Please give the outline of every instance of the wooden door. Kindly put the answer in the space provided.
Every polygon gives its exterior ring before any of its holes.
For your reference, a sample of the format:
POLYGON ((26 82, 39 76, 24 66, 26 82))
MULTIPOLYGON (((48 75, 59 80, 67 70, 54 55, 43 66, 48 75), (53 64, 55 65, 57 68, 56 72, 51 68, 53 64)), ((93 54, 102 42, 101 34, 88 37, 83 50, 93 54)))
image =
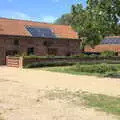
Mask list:
POLYGON ((4 52, 4 48, 0 47, 0 65, 6 64, 5 63, 5 57, 4 52))

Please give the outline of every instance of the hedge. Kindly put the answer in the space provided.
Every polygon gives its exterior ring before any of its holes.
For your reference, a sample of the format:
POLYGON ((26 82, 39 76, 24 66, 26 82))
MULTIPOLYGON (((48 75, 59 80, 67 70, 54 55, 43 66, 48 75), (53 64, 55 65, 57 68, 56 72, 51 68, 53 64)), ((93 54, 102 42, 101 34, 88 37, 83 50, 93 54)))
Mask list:
POLYGON ((38 62, 33 62, 35 63, 31 63, 24 66, 24 68, 32 68, 45 67, 51 67, 60 66, 64 66, 73 65, 75 63, 71 63, 61 62, 53 62, 49 63, 51 62, 42 63, 38 62))

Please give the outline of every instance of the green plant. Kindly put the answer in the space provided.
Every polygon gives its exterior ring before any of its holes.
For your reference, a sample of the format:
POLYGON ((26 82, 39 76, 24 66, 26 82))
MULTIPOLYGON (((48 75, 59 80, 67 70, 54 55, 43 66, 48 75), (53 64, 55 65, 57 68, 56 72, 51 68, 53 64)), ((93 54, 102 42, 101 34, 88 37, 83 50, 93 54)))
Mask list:
POLYGON ((98 58, 99 56, 100 55, 92 54, 88 56, 91 58, 98 58))
POLYGON ((81 54, 70 56, 72 58, 89 58, 89 55, 82 53, 81 54))
POLYGON ((114 71, 114 72, 117 71, 118 71, 118 70, 117 66, 115 66, 108 64, 98 64, 90 65, 86 65, 76 64, 72 69, 75 71, 83 72, 94 73, 98 73, 105 74, 103 73, 114 71))
POLYGON ((82 97, 84 101, 84 104, 88 105, 86 106, 97 108, 97 110, 100 110, 105 112, 110 113, 117 115, 120 115, 120 98, 119 97, 115 97, 99 94, 83 94, 82 97))
POLYGON ((73 63, 59 62, 45 62, 47 63, 33 62, 35 63, 31 63, 24 66, 24 68, 32 68, 45 67, 49 67, 60 66, 64 66, 73 65, 73 63))
POLYGON ((113 51, 105 51, 101 53, 100 56, 103 57, 114 57, 115 56, 115 52, 113 51))
POLYGON ((105 77, 118 78, 120 78, 120 72, 108 72, 103 76, 105 77))

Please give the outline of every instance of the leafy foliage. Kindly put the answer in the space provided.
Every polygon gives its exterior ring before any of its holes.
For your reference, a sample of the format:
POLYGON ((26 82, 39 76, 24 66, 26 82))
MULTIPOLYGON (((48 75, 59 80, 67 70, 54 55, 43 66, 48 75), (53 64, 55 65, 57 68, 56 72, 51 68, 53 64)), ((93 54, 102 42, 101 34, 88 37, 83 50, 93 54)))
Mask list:
POLYGON ((47 62, 43 63, 39 62, 34 62, 29 64, 28 64, 23 67, 28 68, 33 68, 46 67, 51 67, 60 66, 64 66, 73 65, 73 63, 61 62, 47 62))
POLYGON ((115 52, 113 51, 106 51, 102 52, 100 56, 103 57, 111 57, 115 56, 115 52))
POLYGON ((107 72, 111 72, 114 71, 114 72, 118 70, 119 69, 115 66, 108 64, 99 64, 89 65, 85 65, 77 64, 73 69, 76 71, 82 72, 95 73, 99 73, 103 74, 107 72))
POLYGON ((120 27, 118 23, 119 21, 120 14, 119 10, 120 6, 120 0, 114 0, 114 3, 113 0, 88 0, 87 3, 87 7, 85 8, 80 4, 74 5, 72 6, 73 24, 72 24, 74 28, 78 31, 79 35, 79 37, 81 37, 83 41, 81 46, 84 50, 84 46, 87 44, 92 45, 90 46, 94 47, 94 45, 99 44, 102 39, 107 35, 113 34, 115 35, 120 34, 120 27))
POLYGON ((65 14, 63 15, 55 21, 55 24, 67 25, 71 25, 72 23, 72 14, 65 14))
POLYGON ((86 7, 83 7, 82 4, 77 4, 72 6, 72 10, 70 14, 63 15, 60 19, 57 20, 58 23, 63 24, 67 24, 72 25, 73 28, 78 32, 79 38, 83 39, 82 40, 80 48, 84 51, 85 44, 86 45, 91 45, 91 47, 93 47, 98 44, 99 44, 102 39, 106 36, 111 35, 120 35, 120 23, 119 25, 120 17, 120 0, 87 0, 87 4, 86 7))

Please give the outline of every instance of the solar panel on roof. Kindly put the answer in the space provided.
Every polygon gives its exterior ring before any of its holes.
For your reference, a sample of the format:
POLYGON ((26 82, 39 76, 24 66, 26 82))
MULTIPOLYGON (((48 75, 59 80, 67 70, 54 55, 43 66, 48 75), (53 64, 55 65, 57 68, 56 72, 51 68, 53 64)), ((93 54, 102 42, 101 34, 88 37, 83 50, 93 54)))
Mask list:
POLYGON ((100 42, 102 43, 100 44, 120 44, 120 38, 116 38, 110 37, 112 38, 106 38, 100 42))
POLYGON ((47 28, 33 27, 31 27, 27 26, 26 29, 30 32, 33 37, 38 37, 51 38, 56 38, 55 34, 53 33, 51 29, 47 28))

